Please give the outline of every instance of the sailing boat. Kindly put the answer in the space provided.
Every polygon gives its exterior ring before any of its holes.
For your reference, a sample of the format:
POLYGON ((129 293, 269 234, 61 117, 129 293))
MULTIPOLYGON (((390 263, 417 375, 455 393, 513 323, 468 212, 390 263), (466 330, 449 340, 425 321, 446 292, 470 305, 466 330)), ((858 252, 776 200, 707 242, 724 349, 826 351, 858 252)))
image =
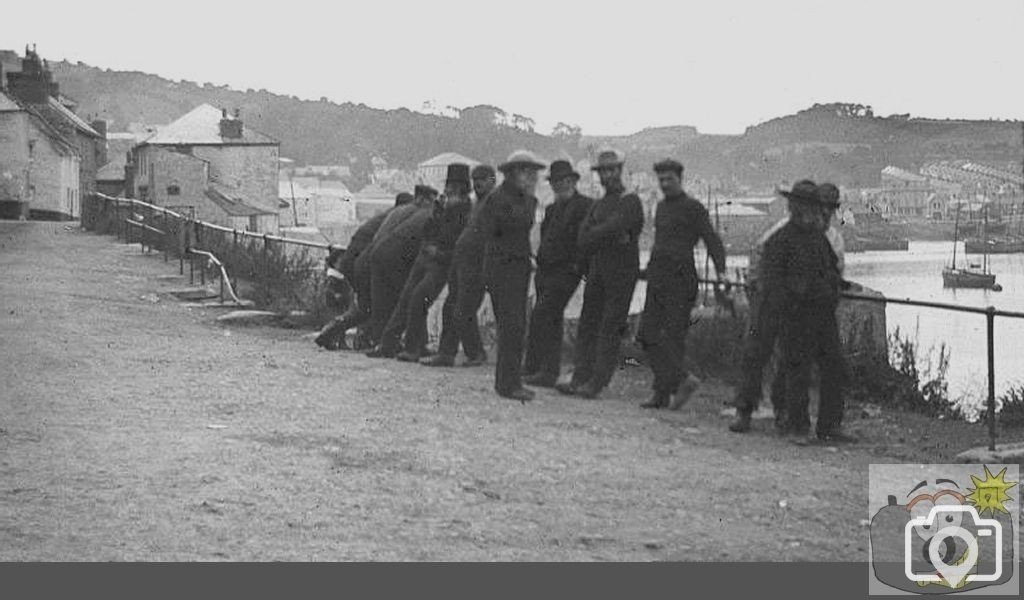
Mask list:
MULTIPOLYGON (((950 266, 944 268, 942 274, 944 287, 951 288, 992 289, 996 287, 996 276, 990 272, 987 252, 983 254, 983 263, 980 270, 968 264, 967 268, 958 268, 956 264, 959 227, 960 206, 958 203, 956 215, 954 235, 953 257, 950 266)), ((987 223, 987 208, 985 212, 987 223)))

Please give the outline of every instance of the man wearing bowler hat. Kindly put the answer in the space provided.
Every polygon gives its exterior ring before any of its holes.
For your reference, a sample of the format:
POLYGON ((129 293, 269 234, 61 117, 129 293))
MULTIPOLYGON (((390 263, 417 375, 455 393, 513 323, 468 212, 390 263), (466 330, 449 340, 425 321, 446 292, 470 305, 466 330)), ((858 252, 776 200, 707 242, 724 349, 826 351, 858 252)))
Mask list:
POLYGON ((486 363, 486 357, 480 332, 477 316, 484 298, 483 266, 484 244, 480 230, 479 217, 481 209, 486 199, 496 186, 496 170, 489 165, 477 165, 471 173, 474 194, 476 198, 466 226, 456 242, 453 259, 448 281, 448 294, 442 309, 442 329, 437 354, 420 360, 422 365, 438 367, 452 367, 461 342, 465 358, 463 366, 472 367, 486 363))
POLYGON ((499 395, 524 402, 532 400, 534 393, 522 386, 521 373, 526 322, 527 297, 531 268, 531 255, 530 232, 535 220, 537 201, 535 194, 539 171, 546 167, 531 151, 517 151, 512 154, 506 162, 499 166, 505 177, 503 183, 493 191, 481 208, 479 225, 484 245, 484 279, 495 315, 497 334, 497 354, 495 374, 495 389, 499 395))
POLYGON ((645 304, 637 338, 648 357, 654 375, 653 398, 640 406, 647 408, 669 408, 676 411, 687 402, 699 384, 698 380, 686 371, 684 364, 685 339, 690 323, 690 316, 698 291, 698 277, 694 261, 693 249, 702 240, 714 264, 719 280, 723 280, 726 273, 726 257, 723 243, 712 224, 707 209, 684 191, 682 186, 683 164, 670 158, 653 165, 665 198, 656 206, 654 242, 646 272, 647 280, 645 304))
POLYGON ((819 411, 815 434, 818 442, 845 442, 854 440, 841 431, 843 412, 842 392, 844 375, 838 327, 835 315, 842 283, 837 257, 825 234, 827 228, 819 188, 812 181, 804 180, 794 185, 792 190, 781 192, 797 209, 790 221, 766 242, 760 268, 764 291, 762 316, 777 318, 782 348, 782 368, 785 372, 787 414, 799 413, 802 399, 808 392, 811 368, 816 363, 821 375, 819 411))
POLYGON ((394 209, 381 225, 368 252, 371 270, 371 314, 369 334, 378 345, 366 355, 373 357, 382 358, 392 358, 397 354, 398 348, 383 346, 382 334, 398 303, 406 281, 419 252, 425 227, 432 214, 439 193, 433 188, 425 185, 417 185, 414 192, 415 200, 413 204, 394 209))
POLYGON ((534 279, 537 301, 531 314, 524 370, 526 384, 543 387, 553 387, 559 378, 562 348, 564 311, 579 285, 584 268, 577 245, 580 226, 594 200, 579 193, 576 187, 580 177, 568 161, 558 160, 551 164, 548 179, 555 194, 555 201, 546 208, 541 227, 541 238, 536 259, 537 269, 534 279))
POLYGON ((642 202, 636 194, 626 192, 622 179, 624 160, 620 152, 609 149, 599 153, 597 164, 592 169, 598 173, 605 192, 605 196, 594 202, 580 228, 578 245, 581 256, 589 262, 582 311, 579 321, 575 355, 575 367, 571 381, 555 386, 560 392, 595 399, 610 381, 618 364, 621 339, 627 328, 627 318, 639 269, 639 238, 643 227, 644 217, 642 202))
POLYGON ((446 284, 455 243, 465 226, 471 207, 469 198, 470 182, 469 166, 459 162, 448 165, 444 201, 435 204, 432 215, 425 225, 419 254, 407 279, 397 306, 382 335, 382 348, 388 353, 398 346, 399 339, 404 330, 404 350, 397 355, 398 360, 406 362, 418 362, 425 349, 427 338, 426 320, 429 309, 446 284))

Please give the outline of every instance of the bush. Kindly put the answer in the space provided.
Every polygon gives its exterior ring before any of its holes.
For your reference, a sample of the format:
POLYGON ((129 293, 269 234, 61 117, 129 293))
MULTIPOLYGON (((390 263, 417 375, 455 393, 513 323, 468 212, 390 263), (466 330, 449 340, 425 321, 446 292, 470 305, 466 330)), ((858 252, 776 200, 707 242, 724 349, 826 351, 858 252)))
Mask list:
POLYGON ((852 377, 851 396, 862 401, 936 417, 960 419, 964 417, 959 407, 949 399, 947 377, 950 354, 945 345, 929 351, 923 361, 916 337, 910 338, 898 328, 889 336, 889 363, 881 364, 877 361, 858 361, 850 364, 850 373, 852 377))
MULTIPOLYGON (((240 279, 252 284, 251 298, 259 308, 282 312, 301 310, 315 315, 326 314, 328 310, 324 300, 322 271, 324 259, 305 247, 288 245, 273 241, 242 237, 236 240, 233 234, 204 228, 193 245, 198 249, 210 252, 222 262, 233 281, 240 279)), ((212 271, 210 276, 220 276, 212 271)))
POLYGON ((1024 382, 1011 388, 997 400, 997 406, 999 410, 999 423, 1004 426, 1013 427, 1019 427, 1024 426, 1024 382))

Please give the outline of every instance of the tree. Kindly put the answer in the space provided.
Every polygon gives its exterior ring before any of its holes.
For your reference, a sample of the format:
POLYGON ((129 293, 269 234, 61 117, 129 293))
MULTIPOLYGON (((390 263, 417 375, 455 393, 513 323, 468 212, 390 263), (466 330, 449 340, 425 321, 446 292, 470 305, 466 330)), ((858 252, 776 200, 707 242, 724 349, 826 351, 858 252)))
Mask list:
POLYGON ((578 146, 579 142, 582 137, 582 130, 580 126, 560 122, 552 129, 551 136, 560 142, 574 146, 578 146))
POLYGON ((535 121, 531 118, 518 114, 512 114, 512 126, 517 129, 531 133, 533 133, 535 129, 535 121))

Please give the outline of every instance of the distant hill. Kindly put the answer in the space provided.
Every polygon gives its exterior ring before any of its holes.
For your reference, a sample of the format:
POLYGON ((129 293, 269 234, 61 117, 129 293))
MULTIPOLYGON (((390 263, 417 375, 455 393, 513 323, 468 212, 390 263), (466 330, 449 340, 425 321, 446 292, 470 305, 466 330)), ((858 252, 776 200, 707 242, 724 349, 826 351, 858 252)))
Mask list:
MULTIPOLYGON (((225 86, 172 81, 151 74, 105 70, 80 63, 59 62, 50 65, 62 91, 77 101, 79 115, 109 120, 111 132, 125 130, 133 123, 156 125, 168 123, 203 102, 232 110, 238 107, 246 124, 282 141, 282 154, 302 164, 351 164, 355 184, 365 180, 373 155, 385 159, 392 167, 408 169, 441 152, 454 151, 495 165, 517 148, 528 148, 551 159, 567 153, 576 159, 593 155, 600 146, 610 143, 627 151, 630 168, 647 171, 655 160, 671 155, 686 163, 688 179, 712 183, 722 193, 768 190, 777 185, 806 177, 832 181, 846 187, 877 187, 881 170, 888 164, 915 171, 928 161, 965 159, 1018 169, 1024 154, 1020 122, 918 119, 909 115, 875 116, 869 106, 845 103, 824 104, 750 127, 741 135, 703 135, 691 126, 649 128, 628 136, 589 136, 562 122, 552 136, 536 133, 529 118, 486 105, 453 110, 451 117, 404 110, 383 110, 355 104, 303 100, 259 90, 236 91, 225 86)), ((0 51, 0 61, 5 71, 20 69, 20 59, 14 52, 0 51)))
MULTIPOLYGON (((183 81, 177 82, 146 73, 105 70, 80 63, 58 62, 49 64, 62 92, 78 102, 77 112, 81 115, 108 120, 110 131, 126 131, 132 123, 154 125, 169 123, 202 103, 233 110, 238 108, 246 124, 281 141, 283 155, 301 164, 348 164, 354 160, 353 173, 369 166, 369 157, 378 156, 397 168, 409 168, 441 152, 452 151, 494 164, 516 149, 527 148, 552 157, 562 150, 563 142, 530 131, 528 119, 507 115, 498 107, 480 106, 461 109, 457 118, 419 113, 404 109, 384 110, 349 103, 339 104, 325 100, 309 101, 259 90, 238 91, 227 87, 183 81), (519 127, 503 124, 515 122, 519 127)), ((15 52, 3 51, 0 56, 4 71, 20 70, 20 58, 15 52)))

